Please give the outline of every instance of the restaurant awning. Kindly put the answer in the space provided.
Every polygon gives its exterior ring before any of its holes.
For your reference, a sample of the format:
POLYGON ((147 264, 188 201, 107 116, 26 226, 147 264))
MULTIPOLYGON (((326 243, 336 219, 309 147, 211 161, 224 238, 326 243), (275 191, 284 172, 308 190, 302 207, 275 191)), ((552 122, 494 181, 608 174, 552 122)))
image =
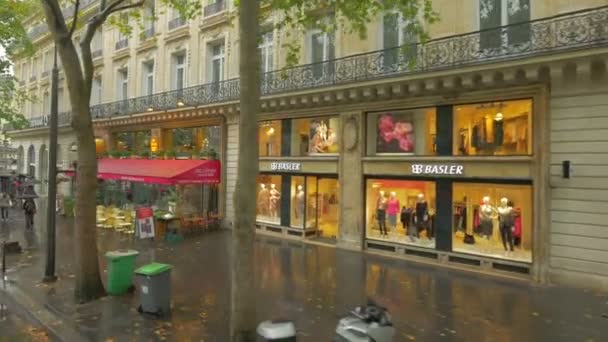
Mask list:
POLYGON ((220 161, 216 160, 159 160, 137 159, 100 159, 98 162, 98 178, 169 185, 184 184, 215 184, 220 183, 220 161))

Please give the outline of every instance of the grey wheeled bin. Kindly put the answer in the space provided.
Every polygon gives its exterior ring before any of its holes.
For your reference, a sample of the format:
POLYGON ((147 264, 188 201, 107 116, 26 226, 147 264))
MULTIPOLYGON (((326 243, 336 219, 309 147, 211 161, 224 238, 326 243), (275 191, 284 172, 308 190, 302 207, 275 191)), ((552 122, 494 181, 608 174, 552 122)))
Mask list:
POLYGON ((160 316, 168 314, 171 308, 170 301, 171 303, 171 265, 158 263, 152 263, 143 266, 135 270, 136 278, 140 295, 140 305, 137 310, 141 313, 145 313, 160 316))

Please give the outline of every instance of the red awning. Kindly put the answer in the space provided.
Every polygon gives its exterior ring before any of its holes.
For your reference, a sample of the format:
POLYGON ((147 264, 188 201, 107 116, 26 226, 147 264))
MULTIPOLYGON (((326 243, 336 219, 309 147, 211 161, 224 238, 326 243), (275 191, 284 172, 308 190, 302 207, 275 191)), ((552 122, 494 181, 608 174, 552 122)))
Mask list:
POLYGON ((105 179, 110 179, 170 185, 181 184, 216 184, 220 182, 220 162, 217 160, 159 160, 137 159, 100 159, 98 162, 98 178, 105 179))

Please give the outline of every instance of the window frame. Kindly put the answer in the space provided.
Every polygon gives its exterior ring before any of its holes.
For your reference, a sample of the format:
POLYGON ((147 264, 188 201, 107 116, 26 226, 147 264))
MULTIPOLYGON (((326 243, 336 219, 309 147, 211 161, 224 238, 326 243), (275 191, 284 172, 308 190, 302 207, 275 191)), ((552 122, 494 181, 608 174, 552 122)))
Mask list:
POLYGON ((207 44, 209 52, 208 53, 208 61, 209 71, 207 77, 208 83, 219 83, 224 81, 225 63, 225 55, 226 57, 225 48, 225 44, 224 40, 213 42, 207 44), (219 61, 218 79, 214 81, 215 69, 215 61, 219 61), (217 55, 215 49, 218 48, 219 50, 217 55))
POLYGON ((155 89, 154 84, 155 86, 155 77, 154 73, 155 65, 155 59, 151 59, 142 62, 142 74, 143 78, 142 87, 142 96, 153 96, 155 89))

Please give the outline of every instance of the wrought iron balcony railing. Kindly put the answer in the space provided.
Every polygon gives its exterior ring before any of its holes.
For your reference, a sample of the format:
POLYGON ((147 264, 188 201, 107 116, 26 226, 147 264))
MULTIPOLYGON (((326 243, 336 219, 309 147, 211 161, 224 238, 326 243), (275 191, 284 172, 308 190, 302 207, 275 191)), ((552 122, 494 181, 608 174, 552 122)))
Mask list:
MULTIPOLYGON (((262 74, 261 85, 262 96, 302 90, 427 72, 551 54, 590 48, 608 46, 608 6, 606 6, 498 28, 431 40, 423 44, 416 44, 360 54, 318 63, 308 64, 262 74)), ((92 106, 91 113, 94 119, 100 119, 145 112, 170 110, 185 106, 198 106, 207 104, 238 100, 240 88, 239 79, 232 79, 222 82, 198 85, 183 89, 92 106)))
POLYGON ((217 1, 204 7, 204 15, 205 17, 213 15, 225 10, 226 8, 226 1, 224 0, 217 0, 217 1))
POLYGON ((169 30, 173 30, 179 27, 181 27, 185 25, 186 24, 186 20, 185 19, 181 17, 178 17, 173 19, 168 22, 168 28, 169 30))
POLYGON ((117 115, 169 110, 181 107, 197 106, 202 104, 223 102, 224 101, 237 100, 240 92, 239 83, 239 79, 232 79, 224 81, 185 88, 156 94, 96 105, 91 107, 91 114, 94 119, 106 118, 117 115))
POLYGON ((128 47, 129 45, 129 40, 125 38, 125 39, 120 40, 116 42, 115 46, 115 50, 120 50, 128 47))
MULTIPOLYGON (((43 115, 35 117, 30 118, 28 121, 28 125, 24 129, 39 128, 49 127, 50 115, 46 114, 48 115, 43 115)), ((59 127, 71 125, 71 112, 59 112, 58 115, 58 125, 59 127)), ((6 123, 2 126, 5 131, 9 131, 14 130, 14 126, 10 123, 6 123)))

